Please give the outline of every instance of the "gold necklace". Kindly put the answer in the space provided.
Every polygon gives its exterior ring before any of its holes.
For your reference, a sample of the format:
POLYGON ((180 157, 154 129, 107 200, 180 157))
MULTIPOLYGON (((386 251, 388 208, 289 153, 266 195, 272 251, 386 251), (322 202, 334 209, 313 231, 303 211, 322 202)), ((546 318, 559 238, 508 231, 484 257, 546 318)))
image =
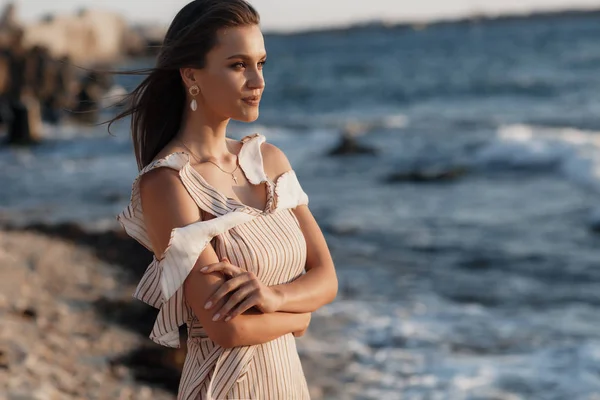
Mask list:
MULTIPOLYGON (((236 155, 236 168, 231 172, 226 171, 222 169, 219 165, 214 162, 210 160, 206 161, 209 162, 213 164, 219 168, 223 172, 231 175, 235 183, 238 184, 237 178, 234 174, 238 168, 239 166, 238 162, 237 161, 238 159, 236 155)), ((192 155, 195 158, 197 162, 201 163, 202 162, 199 157, 198 158, 192 150, 185 144, 182 139, 178 139, 182 144, 192 155)))

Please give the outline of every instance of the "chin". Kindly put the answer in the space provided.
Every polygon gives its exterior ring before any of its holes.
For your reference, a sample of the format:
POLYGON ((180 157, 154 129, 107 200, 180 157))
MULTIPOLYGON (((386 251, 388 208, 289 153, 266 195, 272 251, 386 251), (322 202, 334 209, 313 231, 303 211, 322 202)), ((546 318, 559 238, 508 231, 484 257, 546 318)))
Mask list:
POLYGON ((233 119, 237 120, 241 122, 249 122, 247 123, 253 122, 257 120, 259 116, 259 114, 258 110, 254 111, 245 113, 242 113, 235 117, 233 119))

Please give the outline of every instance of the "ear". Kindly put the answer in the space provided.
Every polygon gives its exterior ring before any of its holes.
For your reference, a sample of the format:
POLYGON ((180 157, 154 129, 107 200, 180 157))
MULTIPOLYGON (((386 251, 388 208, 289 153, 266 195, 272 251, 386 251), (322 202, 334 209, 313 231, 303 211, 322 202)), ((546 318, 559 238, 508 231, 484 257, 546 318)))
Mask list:
POLYGON ((196 70, 192 68, 180 68, 180 74, 183 82, 186 87, 187 88, 188 88, 194 85, 198 85, 198 82, 196 78, 196 70))

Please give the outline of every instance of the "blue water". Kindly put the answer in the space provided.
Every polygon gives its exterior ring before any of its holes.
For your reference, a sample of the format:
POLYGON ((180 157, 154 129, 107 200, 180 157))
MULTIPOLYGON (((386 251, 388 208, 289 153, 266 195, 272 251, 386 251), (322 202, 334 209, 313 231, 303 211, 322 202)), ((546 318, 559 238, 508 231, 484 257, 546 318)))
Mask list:
MULTIPOLYGON (((337 300, 319 311, 318 316, 345 321, 323 347, 308 339, 297 342, 302 353, 329 351, 353 359, 340 374, 353 384, 343 386, 351 398, 380 399, 600 399, 600 236, 589 229, 600 223, 600 16, 589 16, 439 25, 422 30, 373 27, 344 31, 266 37, 269 60, 265 69, 267 84, 259 121, 250 125, 231 123, 229 136, 238 138, 258 130, 287 153, 310 200, 310 206, 326 235, 341 281, 337 300), (362 124, 365 134, 359 140, 380 150, 378 156, 327 157, 324 153, 336 143, 340 130, 349 123, 362 124), (385 183, 390 173, 416 168, 461 168, 468 172, 455 181, 432 183, 385 183)), ((46 144, 29 150, 0 149, 0 221, 13 223, 75 221, 99 228, 112 226, 115 214, 125 206, 136 170, 126 124, 116 128, 113 138, 102 128, 83 129, 67 125, 49 132, 46 144)), ((137 82, 120 77, 118 82, 129 88, 137 82)))

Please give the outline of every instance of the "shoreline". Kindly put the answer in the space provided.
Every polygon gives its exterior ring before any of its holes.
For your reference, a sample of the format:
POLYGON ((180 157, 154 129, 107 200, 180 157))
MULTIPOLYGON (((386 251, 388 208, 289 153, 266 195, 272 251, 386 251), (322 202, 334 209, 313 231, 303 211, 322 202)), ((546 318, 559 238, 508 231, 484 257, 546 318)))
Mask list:
POLYGON ((118 233, 87 234, 74 228, 39 226, 23 229, 0 228, 0 263, 4 266, 0 271, 0 316, 6 323, 0 333, 0 385, 11 396, 30 396, 37 392, 42 396, 65 399, 94 398, 110 398, 171 399, 178 376, 175 353, 154 344, 145 338, 142 332, 153 322, 153 309, 133 301, 131 297, 133 273, 126 269, 137 264, 131 260, 140 253, 123 251, 131 245, 118 239, 118 233), (123 267, 113 262, 120 254, 131 254, 130 258, 122 259, 123 267), (147 382, 159 377, 163 385, 159 386, 147 382), (110 243, 118 245, 113 252, 107 250, 110 243))
MULTIPOLYGON (((24 227, 0 227, 0 264, 8 266, 0 270, 0 318, 8 323, 0 330, 0 389, 11 396, 30 396, 35 393, 67 399, 92 398, 139 399, 174 399, 186 353, 185 339, 180 349, 167 348, 153 343, 148 337, 156 316, 156 310, 132 297, 135 286, 151 259, 150 253, 121 230, 86 231, 75 223, 54 225, 35 224, 24 227)), ((321 359, 298 344, 312 398, 317 399, 341 393, 340 380, 325 378, 321 359)), ((304 336, 307 346, 314 342, 319 335, 308 333, 304 336)), ((316 317, 312 325, 321 325, 324 330, 329 323, 316 317)), ((185 326, 179 332, 185 337, 185 326)))

